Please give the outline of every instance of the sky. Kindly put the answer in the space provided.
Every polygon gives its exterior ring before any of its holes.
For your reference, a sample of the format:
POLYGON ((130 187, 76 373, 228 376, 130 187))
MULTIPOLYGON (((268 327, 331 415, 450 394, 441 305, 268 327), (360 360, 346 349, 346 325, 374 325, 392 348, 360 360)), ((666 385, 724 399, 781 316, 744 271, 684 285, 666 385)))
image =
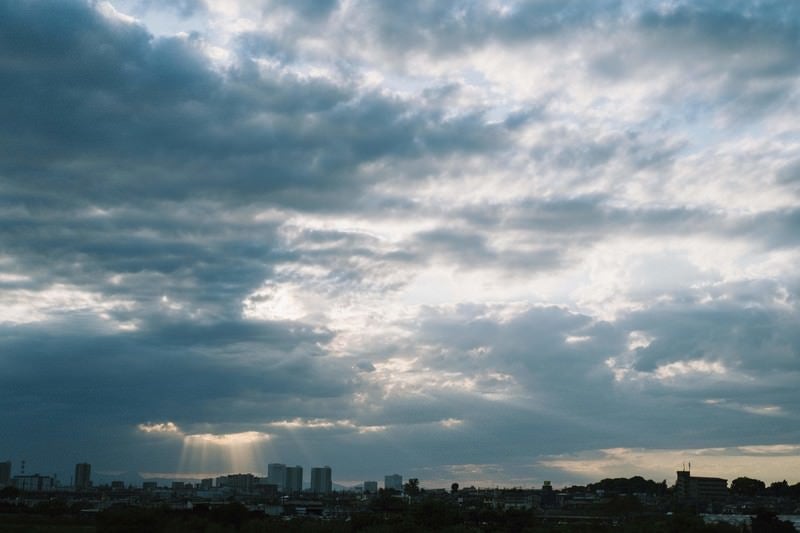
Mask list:
POLYGON ((0 460, 27 461, 27 472, 69 472, 76 462, 91 462, 94 473, 171 477, 265 471, 270 462, 332 467, 335 483, 352 484, 397 472, 426 486, 540 486, 545 479, 561 485, 636 474, 670 483, 685 462, 696 475, 800 481, 800 126, 800 3, 768 0, 519 0, 386 2, 366 0, 60 0, 0 0, 0 460))

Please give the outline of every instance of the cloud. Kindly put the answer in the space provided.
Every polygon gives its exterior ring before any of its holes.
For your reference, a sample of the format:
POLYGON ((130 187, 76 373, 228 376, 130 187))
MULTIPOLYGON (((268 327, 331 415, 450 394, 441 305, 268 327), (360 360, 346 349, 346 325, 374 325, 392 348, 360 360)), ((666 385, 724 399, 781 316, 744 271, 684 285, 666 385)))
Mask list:
MULTIPOLYGON (((391 470, 426 479, 524 485, 596 475, 658 472, 654 460, 673 460, 677 449, 738 457, 766 450, 765 473, 800 439, 796 430, 798 357, 797 124, 797 12, 788 2, 585 3, 538 1, 442 4, 427 2, 179 2, 165 7, 148 1, 47 3, 31 0, 0 6, 0 232, 0 410, 9 415, 8 456, 62 469, 87 458, 100 469, 187 472, 261 471, 268 462, 329 464, 349 479, 369 479, 391 470)), ((718 467, 740 468, 738 458, 718 467)))
POLYGON ((177 426, 172 422, 168 422, 161 423, 143 423, 138 425, 138 429, 146 433, 156 433, 177 434, 181 434, 181 433, 177 426))

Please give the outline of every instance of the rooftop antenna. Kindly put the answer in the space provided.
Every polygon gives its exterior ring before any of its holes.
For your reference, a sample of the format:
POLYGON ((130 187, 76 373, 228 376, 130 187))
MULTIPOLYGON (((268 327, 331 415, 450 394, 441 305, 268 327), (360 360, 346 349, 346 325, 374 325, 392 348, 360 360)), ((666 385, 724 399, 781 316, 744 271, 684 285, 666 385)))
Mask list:
POLYGON ((25 476, 25 467, 26 461, 23 459, 21 462, 21 475, 25 476))
POLYGON ((690 472, 691 470, 691 462, 688 463, 689 469, 690 472))

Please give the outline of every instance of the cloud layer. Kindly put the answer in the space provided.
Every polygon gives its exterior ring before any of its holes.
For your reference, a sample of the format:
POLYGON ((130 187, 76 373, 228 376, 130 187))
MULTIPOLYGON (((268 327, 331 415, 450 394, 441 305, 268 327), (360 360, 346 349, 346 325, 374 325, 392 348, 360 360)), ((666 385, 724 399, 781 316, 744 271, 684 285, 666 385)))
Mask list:
MULTIPOLYGON (((266 462, 332 465, 336 479, 358 481, 397 471, 433 485, 451 481, 519 485, 575 482, 634 468, 670 478, 684 452, 701 471, 709 448, 731 460, 707 464, 708 471, 743 467, 740 454, 756 449, 781 457, 800 442, 798 429, 800 204, 798 40, 798 7, 786 2, 469 2, 273 1, 252 2, 46 1, 0 2, 0 410, 8 415, 0 454, 51 471, 88 459, 97 469, 178 472, 264 471, 266 462)), ((764 461, 764 477, 775 471, 775 461, 764 461)))

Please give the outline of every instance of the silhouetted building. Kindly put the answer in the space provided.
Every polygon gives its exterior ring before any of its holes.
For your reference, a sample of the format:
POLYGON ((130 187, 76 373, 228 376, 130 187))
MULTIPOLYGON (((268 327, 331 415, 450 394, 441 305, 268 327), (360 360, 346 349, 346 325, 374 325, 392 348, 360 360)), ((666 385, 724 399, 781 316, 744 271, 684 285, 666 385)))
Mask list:
POLYGON ((292 494, 291 493, 301 492, 303 489, 303 467, 298 465, 294 467, 286 467, 286 479, 284 492, 292 494))
POLYGON ((0 487, 7 486, 11 484, 11 469, 12 465, 11 461, 8 461, 0 463, 0 487))
POLYGON ((268 465, 268 483, 277 486, 279 491, 284 491, 286 486, 286 464, 272 463, 268 465))
POLYGON ((111 489, 114 490, 121 490, 125 488, 125 486, 124 481, 118 480, 116 480, 111 482, 111 489))
POLYGON ((540 495, 540 505, 545 508, 550 507, 554 507, 556 504, 556 495, 553 489, 550 481, 544 480, 540 495))
POLYGON ((328 494, 332 492, 332 474, 331 469, 328 465, 323 467, 313 467, 311 470, 310 486, 311 490, 314 494, 328 494))
POLYGON ((91 487, 91 465, 88 463, 79 463, 75 465, 74 487, 77 489, 87 489, 91 487))
POLYGON ((22 475, 14 476, 11 484, 21 491, 32 492, 52 491, 55 487, 55 479, 49 476, 42 476, 38 474, 31 475, 22 475))
POLYGON ((213 478, 206 478, 201 480, 200 485, 200 489, 203 490, 211 490, 213 487, 213 482, 214 482, 213 478))
POLYGON ((255 475, 247 473, 249 474, 233 474, 217 478, 217 483, 219 487, 228 487, 237 491, 250 493, 253 492, 256 480, 255 475))
POLYGON ((255 484, 254 488, 255 492, 263 496, 270 497, 275 497, 278 493, 278 489, 277 485, 270 483, 268 476, 263 478, 256 478, 255 484))
POLYGON ((727 479, 708 477, 699 477, 691 476, 688 470, 677 471, 677 478, 675 486, 675 494, 677 498, 683 500, 702 501, 723 500, 728 496, 727 479))
POLYGON ((384 488, 388 490, 394 490, 402 492, 403 488, 403 479, 401 475, 397 474, 393 474, 391 475, 386 475, 384 481, 384 488))
POLYGON ((377 494, 378 490, 378 481, 364 481, 363 486, 363 492, 366 494, 377 494))

